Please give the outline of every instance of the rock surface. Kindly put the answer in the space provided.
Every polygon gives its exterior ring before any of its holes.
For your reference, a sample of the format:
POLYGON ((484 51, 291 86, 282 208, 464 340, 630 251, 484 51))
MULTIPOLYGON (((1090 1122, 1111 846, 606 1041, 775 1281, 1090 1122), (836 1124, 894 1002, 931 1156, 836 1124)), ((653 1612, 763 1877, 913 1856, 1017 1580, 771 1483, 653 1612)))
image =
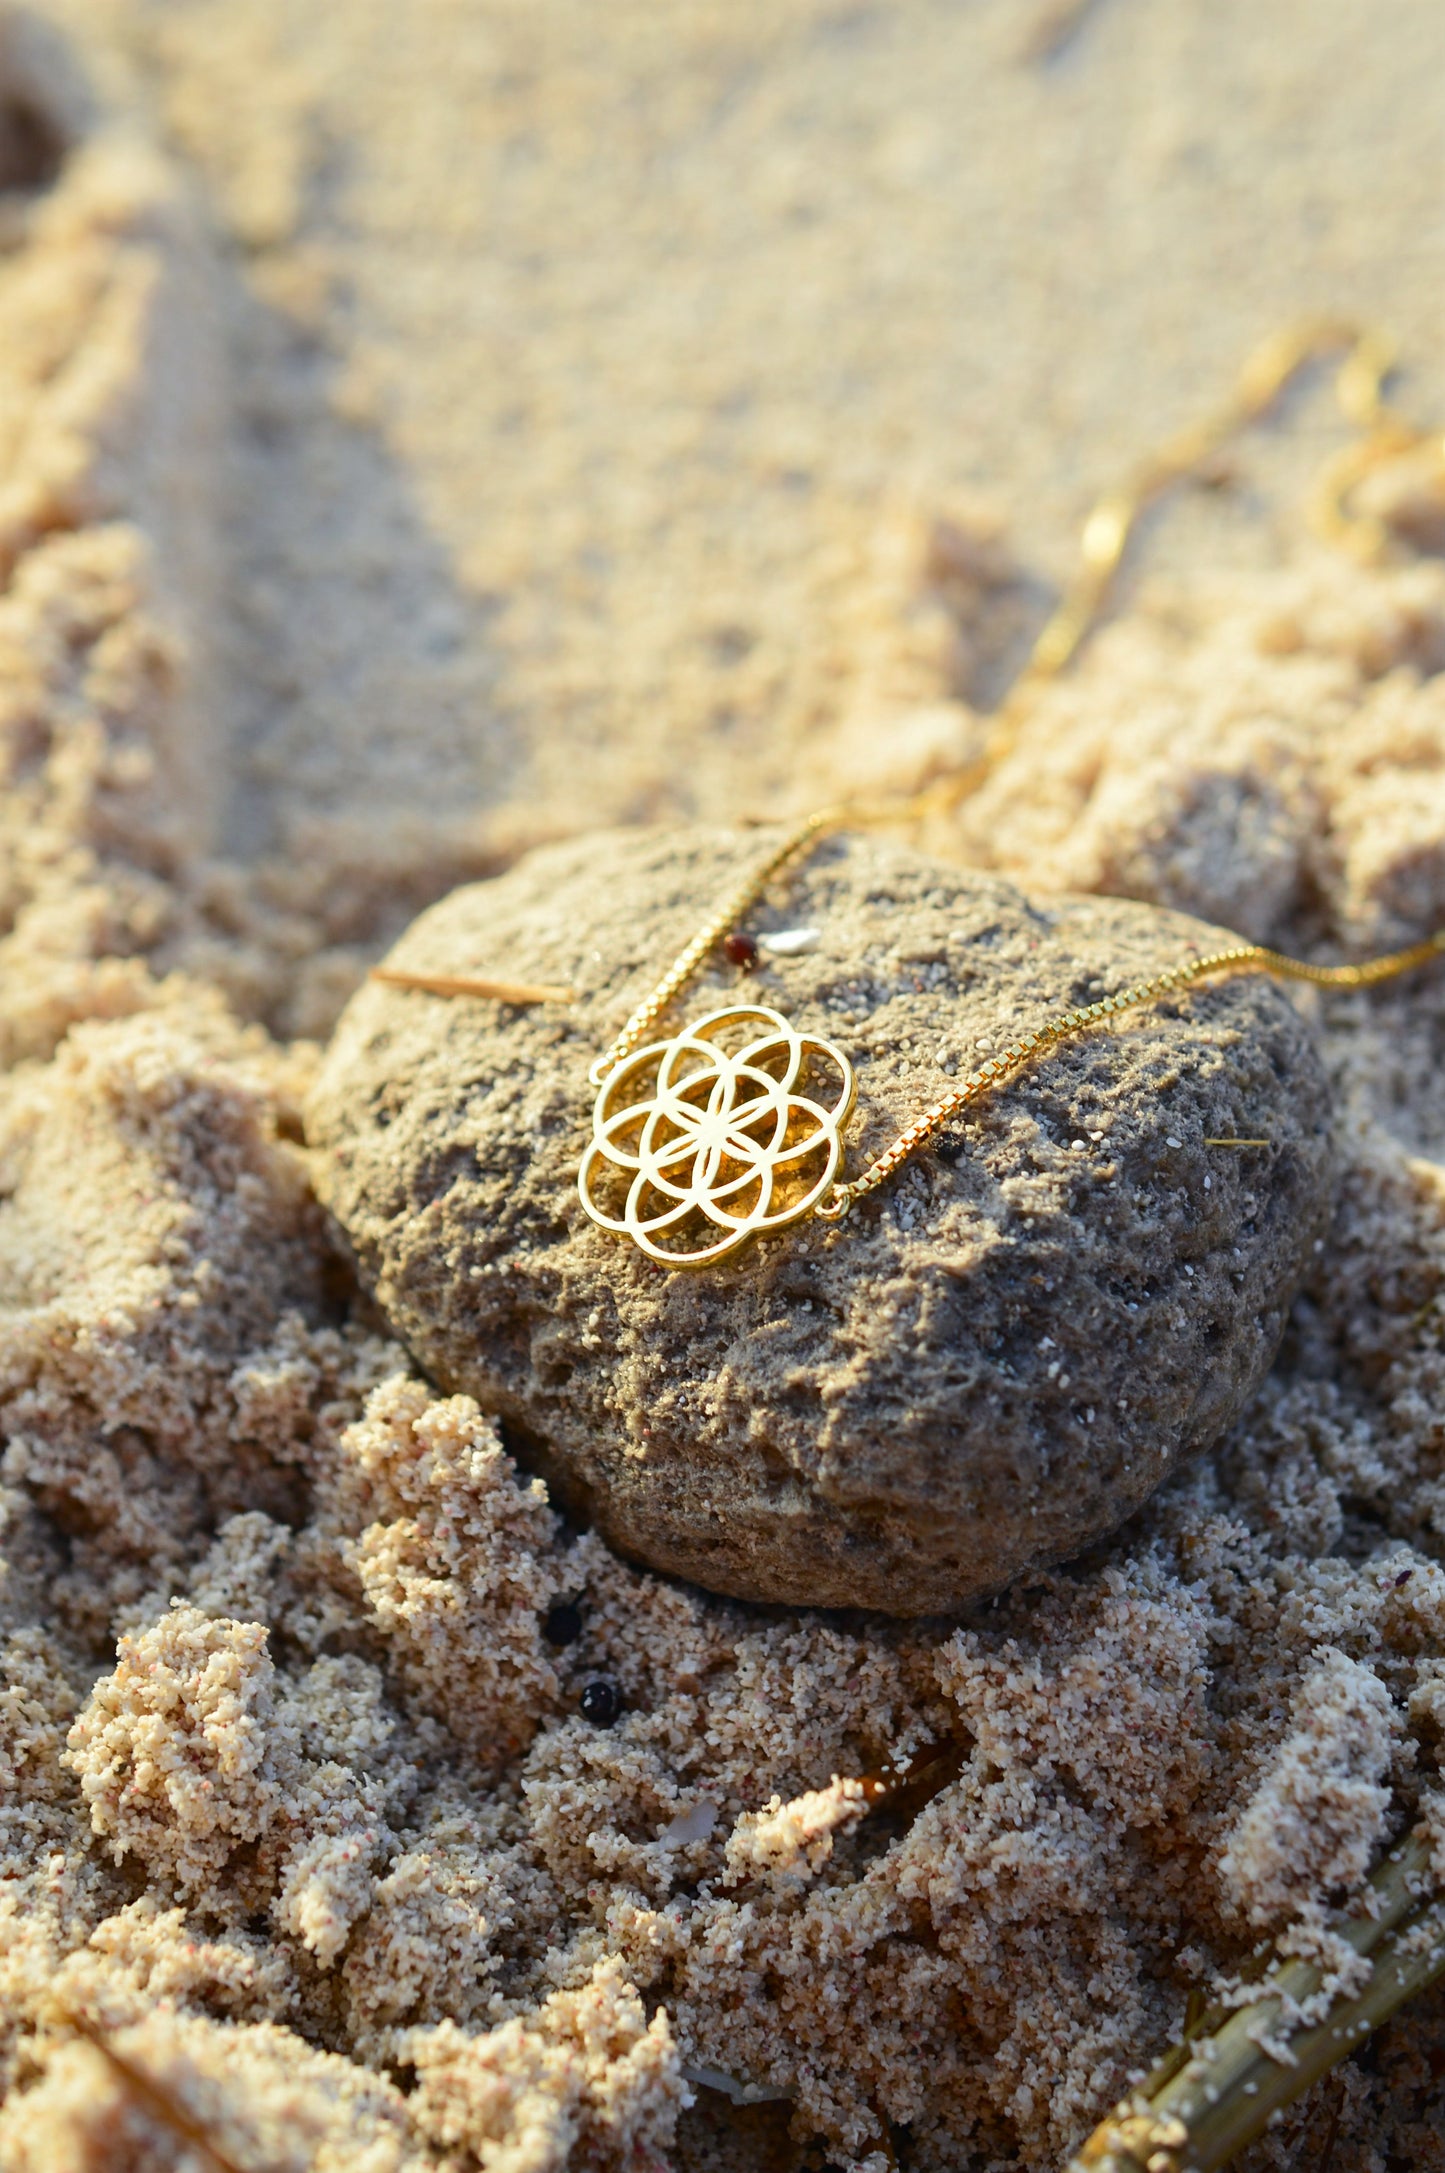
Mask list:
MULTIPOLYGON (((368 984, 344 1014, 307 1113, 317 1181, 386 1317, 436 1381, 476 1396, 563 1502, 630 1556, 740 1597, 911 1614, 949 1610, 1084 1547, 1122 1522, 1177 1463, 1220 1437, 1270 1365, 1293 1294, 1327 1222, 1331 1147, 1327 1086, 1309 1031, 1285 994, 1255 975, 1204 984, 1054 1053, 971 1110, 839 1226, 801 1223, 700 1274, 673 1275, 586 1221, 574 1185, 594 1101, 586 1069, 712 905, 766 847, 768 834, 672 830, 594 835, 536 852, 502 879, 458 890, 415 922, 388 963, 420 972, 492 973, 575 985, 574 1005, 514 1008, 368 984)), ((1197 920, 1108 898, 1029 900, 1016 888, 865 837, 831 839, 753 911, 751 930, 818 927, 819 945, 744 975, 717 959, 684 996, 669 1025, 743 995, 846 1048, 859 1074, 847 1167, 855 1172, 981 1052, 1056 1009, 1083 1004, 1219 939, 1197 920)))

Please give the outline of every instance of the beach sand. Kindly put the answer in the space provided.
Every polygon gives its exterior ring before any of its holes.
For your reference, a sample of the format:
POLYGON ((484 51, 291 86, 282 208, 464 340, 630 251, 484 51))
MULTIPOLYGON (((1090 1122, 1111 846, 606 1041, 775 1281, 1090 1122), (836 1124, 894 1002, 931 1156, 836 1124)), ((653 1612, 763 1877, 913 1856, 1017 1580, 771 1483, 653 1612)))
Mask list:
MULTIPOLYGON (((895 1624, 729 1604, 629 1566, 563 1523, 474 1406, 431 1389, 354 1283, 309 1190, 302 1106, 325 1037, 368 964, 423 904, 543 840, 602 822, 791 813, 841 789, 908 788, 968 754, 1042 617, 1092 495, 1225 394, 1250 345, 1306 311, 1378 321, 1401 341, 1409 405, 1445 416, 1445 23, 1429 0, 1222 4, 717 6, 237 1, 71 0, 0 16, 0 1411, 5 1443, 0 1730, 0 2167, 102 2173, 205 2162, 77 2021, 164 2089, 239 2167, 406 2169, 1022 2168, 1045 2173, 1180 2029, 1191 1993, 1232 1987, 1257 1946, 1315 1953, 1323 1914, 1421 1812, 1444 1827, 1445 1476, 1440 1305, 1445 1258, 1445 972, 1367 995, 1302 998, 1336 1087, 1341 1175, 1335 1217, 1271 1378, 1225 1446, 1174 1479, 1116 1540, 960 1621, 895 1624), (863 1817, 860 1778, 945 1749, 949 1775, 930 1801, 863 1817), (579 1708, 593 1682, 618 1693, 610 1725, 579 1708)), ((1363 954, 1445 923, 1445 494, 1430 460, 1405 457, 1376 481, 1381 564, 1321 544, 1300 509, 1319 462, 1347 436, 1320 375, 1151 528, 1112 625, 1028 714, 1013 752, 927 846, 1024 884, 1152 899, 1321 958, 1363 954)), ((1434 1995, 1331 2077, 1250 2161, 1358 2173, 1445 2166, 1445 2002, 1434 1995)))

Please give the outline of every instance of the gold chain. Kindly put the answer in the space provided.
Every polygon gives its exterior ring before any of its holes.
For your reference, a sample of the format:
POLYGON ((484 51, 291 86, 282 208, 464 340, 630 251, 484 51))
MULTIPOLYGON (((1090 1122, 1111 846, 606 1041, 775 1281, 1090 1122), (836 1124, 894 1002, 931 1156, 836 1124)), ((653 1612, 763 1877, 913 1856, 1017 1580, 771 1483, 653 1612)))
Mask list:
POLYGON ((1219 972, 1254 971, 1331 988, 1361 988, 1388 980, 1445 953, 1444 928, 1420 943, 1366 962, 1329 967, 1301 962, 1258 945, 1241 944, 1194 958, 1092 1004, 1056 1015, 991 1059, 947 1095, 926 1109, 853 1181, 838 1184, 815 1212, 825 1220, 840 1220, 855 1201, 880 1185, 959 1109, 1063 1039, 1106 1025, 1121 1013, 1219 972))
POLYGON ((818 810, 784 838, 691 939, 647 998, 638 1006, 608 1050, 590 1066, 589 1081, 599 1086, 621 1061, 644 1042, 657 1022, 712 949, 744 916, 776 873, 813 843, 818 836, 851 818, 845 808, 818 810))
MULTIPOLYGON (((1169 489, 1202 470, 1232 437, 1262 418, 1306 367, 1330 352, 1345 351, 1335 387, 1341 408, 1361 429, 1363 437, 1327 469, 1314 503, 1315 520, 1332 536, 1374 553, 1380 546, 1377 524, 1361 522, 1349 501, 1358 482, 1378 463, 1424 441, 1427 434, 1389 409, 1383 391, 1394 353, 1381 336, 1332 319, 1307 322, 1274 335, 1248 358, 1228 403, 1159 447, 1125 484, 1097 501, 1083 528, 1078 573, 1037 638, 1028 662, 1003 705, 981 763, 889 808, 820 810, 787 835, 690 941, 588 1075, 596 1086, 644 1040, 711 950, 749 912, 771 879, 825 833, 848 822, 909 819, 954 803, 996 766, 1013 743, 1017 719, 1031 694, 1068 668, 1104 613, 1126 551, 1142 516, 1169 489)), ((1445 930, 1422 943, 1364 964, 1319 968, 1246 943, 1183 963, 1100 1002, 1049 1018, 919 1114, 856 1179, 837 1183, 813 1211, 825 1220, 840 1220, 854 1202, 884 1182, 959 1109, 1064 1038, 1105 1025, 1121 1012, 1223 971, 1261 971, 1322 986, 1359 988, 1386 980, 1445 952, 1445 930)))
POLYGON ((1384 390, 1395 361, 1395 346, 1378 331, 1335 318, 1314 318, 1282 329, 1262 342, 1245 360, 1230 398, 1209 415, 1163 442, 1122 484, 1096 500, 1081 531, 1078 568, 1036 639, 1027 661, 1000 704, 981 756, 931 786, 910 805, 919 813, 946 811, 978 788, 1013 748, 1019 723, 1039 690, 1070 667, 1107 610, 1121 567, 1142 518, 1171 488, 1202 473, 1230 441, 1264 418, 1305 370, 1332 354, 1343 355, 1334 383, 1338 406, 1361 435, 1325 466, 1309 502, 1309 519, 1322 536, 1367 561, 1383 556, 1389 544, 1382 523, 1355 511, 1352 494, 1372 469, 1435 438, 1445 465, 1445 440, 1413 423, 1388 404, 1384 390))

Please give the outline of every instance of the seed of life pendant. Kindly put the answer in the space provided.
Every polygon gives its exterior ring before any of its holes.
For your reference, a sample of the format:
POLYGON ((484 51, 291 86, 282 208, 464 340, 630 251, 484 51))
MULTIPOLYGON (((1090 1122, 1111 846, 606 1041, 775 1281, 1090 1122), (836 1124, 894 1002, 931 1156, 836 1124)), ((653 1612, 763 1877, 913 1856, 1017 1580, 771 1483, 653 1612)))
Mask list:
POLYGON ((828 1040, 800 1033, 776 1010, 751 1004, 727 1006, 623 1057, 601 1080, 593 1112, 593 1133, 578 1170, 578 1188, 585 1211, 601 1227, 628 1236, 651 1259, 671 1269, 708 1268, 742 1249, 760 1234, 784 1228, 814 1213, 834 1188, 844 1159, 844 1131, 857 1092, 853 1070, 845 1054, 828 1040))

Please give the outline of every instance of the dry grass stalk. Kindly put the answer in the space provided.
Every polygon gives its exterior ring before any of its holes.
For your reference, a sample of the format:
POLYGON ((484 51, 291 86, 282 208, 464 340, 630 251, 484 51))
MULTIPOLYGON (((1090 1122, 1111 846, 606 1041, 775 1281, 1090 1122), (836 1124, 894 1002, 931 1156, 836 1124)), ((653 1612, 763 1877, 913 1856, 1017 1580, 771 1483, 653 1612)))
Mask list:
POLYGON ((1195 2030, 1168 2052, 1141 2086, 1096 2129, 1068 2164, 1072 2173, 1217 2173, 1397 2009, 1445 1973, 1445 1903, 1431 1871, 1431 1841, 1418 1832, 1389 1854, 1367 1883, 1369 1913, 1340 1912, 1328 1927, 1373 1966, 1362 1991, 1333 1999, 1322 2019, 1301 2023, 1300 2012, 1313 2013, 1326 1978, 1321 1967, 1298 1960, 1284 1961, 1263 1978, 1258 1997, 1245 2007, 1206 2012, 1195 2030))
POLYGON ((192 2149, 199 2152, 212 2173, 261 2173, 261 2169, 243 2167, 224 2150, 170 2089, 119 2050, 109 2034, 77 2012, 67 2011, 62 2019, 107 2061, 134 2100, 192 2149))
POLYGON ((448 997, 467 996, 518 1004, 548 1002, 569 1003, 575 1000, 575 990, 563 985, 520 982, 496 978, 414 973, 374 966, 369 977, 387 984, 448 997))

